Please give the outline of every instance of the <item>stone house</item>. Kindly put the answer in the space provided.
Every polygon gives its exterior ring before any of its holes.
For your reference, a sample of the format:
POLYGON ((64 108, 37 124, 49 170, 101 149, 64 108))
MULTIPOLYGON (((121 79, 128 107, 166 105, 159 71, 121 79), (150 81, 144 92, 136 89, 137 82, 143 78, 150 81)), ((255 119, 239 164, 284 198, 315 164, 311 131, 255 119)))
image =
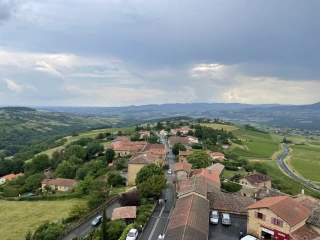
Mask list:
POLYGON ((42 191, 45 191, 45 186, 48 185, 50 186, 52 190, 60 191, 64 192, 68 192, 72 190, 77 185, 77 181, 72 179, 58 178, 56 179, 45 179, 41 182, 42 186, 42 191))
POLYGON ((224 161, 225 159, 225 155, 223 153, 219 152, 211 152, 210 155, 212 161, 224 161))
POLYGON ((187 157, 191 154, 192 154, 193 151, 180 151, 179 149, 179 162, 187 162, 187 157))
POLYGON ((191 171, 192 164, 190 164, 186 162, 178 162, 180 163, 175 163, 174 165, 175 181, 177 182, 182 181, 188 179, 189 176, 191 171))
POLYGON ((135 185, 135 180, 138 172, 145 166, 149 164, 153 163, 161 167, 165 164, 165 160, 160 158, 157 155, 149 153, 136 153, 129 159, 128 164, 128 185, 135 185))
POLYGON ((305 207, 300 203, 296 201, 292 198, 288 196, 281 196, 277 197, 271 197, 265 198, 247 207, 248 213, 248 217, 247 232, 252 235, 258 238, 283 240, 296 239, 300 239, 295 237, 300 235, 299 231, 307 231, 306 226, 304 226, 312 211, 305 207))
POLYGON ((269 177, 260 173, 256 172, 252 173, 254 174, 250 174, 239 179, 239 183, 248 187, 252 187, 257 188, 265 187, 271 189, 272 187, 272 179, 269 177))

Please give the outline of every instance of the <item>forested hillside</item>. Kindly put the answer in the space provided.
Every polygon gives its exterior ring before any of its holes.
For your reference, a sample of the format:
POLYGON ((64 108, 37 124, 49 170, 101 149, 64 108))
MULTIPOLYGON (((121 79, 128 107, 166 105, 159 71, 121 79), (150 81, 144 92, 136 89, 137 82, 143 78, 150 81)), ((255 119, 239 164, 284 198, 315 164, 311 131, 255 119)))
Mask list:
POLYGON ((107 118, 86 116, 80 116, 63 113, 55 113, 41 112, 30 108, 16 107, 7 107, 5 108, 0 108, 0 155, 7 156, 11 156, 17 153, 29 150, 32 148, 34 153, 40 152, 48 148, 63 144, 62 142, 56 142, 57 136, 64 136, 92 129, 104 127, 104 128, 112 126, 112 122, 107 118))

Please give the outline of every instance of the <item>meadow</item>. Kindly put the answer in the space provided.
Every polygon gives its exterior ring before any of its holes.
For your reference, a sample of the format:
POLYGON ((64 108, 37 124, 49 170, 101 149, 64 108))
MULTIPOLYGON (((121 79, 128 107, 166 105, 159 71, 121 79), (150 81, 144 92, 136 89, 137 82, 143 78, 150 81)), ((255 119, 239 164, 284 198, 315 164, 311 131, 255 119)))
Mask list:
POLYGON ((200 125, 202 126, 211 127, 211 128, 220 130, 223 129, 227 131, 234 131, 239 129, 239 127, 232 125, 219 124, 213 123, 201 123, 200 125))
POLYGON ((70 209, 74 204, 82 202, 84 200, 76 199, 68 199, 70 200, 48 201, 8 201, 0 200, 0 211, 1 215, 0 222, 0 226, 1 240, 10 240, 23 239, 28 230, 34 231, 40 224, 47 220, 52 221, 57 221, 63 218, 67 217, 70 209))
POLYGON ((291 168, 300 176, 311 181, 317 185, 320 185, 320 176, 319 172, 320 166, 320 147, 314 147, 306 145, 290 145, 291 152, 287 160, 291 168))

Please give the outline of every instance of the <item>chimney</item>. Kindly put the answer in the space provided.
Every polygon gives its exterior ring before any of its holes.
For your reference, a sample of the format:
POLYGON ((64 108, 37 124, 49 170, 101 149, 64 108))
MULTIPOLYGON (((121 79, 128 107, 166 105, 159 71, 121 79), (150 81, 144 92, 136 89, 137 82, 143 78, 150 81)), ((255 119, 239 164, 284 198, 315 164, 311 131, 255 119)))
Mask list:
POLYGON ((302 194, 303 196, 304 194, 304 190, 303 188, 301 192, 302 194))

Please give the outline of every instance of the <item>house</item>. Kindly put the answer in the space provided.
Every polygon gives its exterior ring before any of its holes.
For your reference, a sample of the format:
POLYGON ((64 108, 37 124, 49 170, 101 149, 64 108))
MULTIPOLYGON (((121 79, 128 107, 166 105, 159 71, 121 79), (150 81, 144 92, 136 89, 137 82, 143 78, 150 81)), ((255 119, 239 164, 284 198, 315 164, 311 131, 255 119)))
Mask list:
POLYGON ((176 135, 178 131, 183 135, 187 135, 189 131, 195 132, 195 129, 187 128, 189 127, 185 127, 183 128, 175 129, 171 129, 171 133, 175 135, 176 135))
POLYGON ((310 235, 314 231, 308 231, 312 229, 305 225, 307 220, 312 213, 312 211, 293 199, 292 197, 286 196, 280 196, 278 197, 268 197, 256 202, 251 205, 247 207, 248 213, 248 217, 247 232, 252 235, 253 235, 259 239, 263 237, 266 239, 270 238, 279 240, 300 239, 301 233, 307 231, 310 235))
POLYGON ((111 220, 124 219, 127 225, 128 224, 133 223, 136 218, 136 206, 125 206, 127 207, 123 207, 115 208, 113 211, 111 220))
POLYGON ((150 131, 141 131, 140 134, 140 139, 149 138, 150 138, 150 131))
POLYGON ((129 159, 128 164, 128 185, 135 185, 135 181, 137 173, 142 169, 145 165, 153 163, 159 166, 163 166, 165 164, 165 160, 160 158, 159 157, 159 156, 154 154, 148 153, 136 153, 129 159))
POLYGON ((256 200, 261 200, 266 197, 270 197, 285 196, 290 196, 287 194, 283 193, 276 189, 272 188, 271 189, 264 187, 260 188, 259 188, 257 192, 255 192, 254 197, 256 200))
POLYGON ((210 154, 211 160, 216 161, 224 161, 225 159, 225 155, 223 153, 219 152, 211 152, 210 154))
POLYGON ((132 155, 137 152, 141 152, 142 150, 148 143, 143 141, 132 142, 130 141, 128 142, 125 141, 121 142, 117 142, 110 146, 110 148, 113 148, 116 154, 116 156, 121 157, 125 156, 132 155))
POLYGON ((48 179, 52 179, 54 172, 52 171, 46 171, 48 172, 44 172, 45 178, 48 179))
POLYGON ((272 185, 271 178, 267 176, 257 172, 252 173, 254 174, 250 174, 244 177, 239 179, 239 183, 246 186, 251 187, 265 187, 271 189, 272 187, 272 185))
POLYGON ((55 190, 65 192, 71 191, 77 185, 77 181, 72 179, 58 178, 56 179, 45 179, 41 182, 42 186, 42 191, 45 191, 45 188, 43 188, 47 185, 50 186, 52 190, 55 190))
POLYGON ((210 174, 213 170, 214 171, 217 172, 220 176, 223 171, 225 167, 225 166, 219 163, 215 163, 217 164, 213 164, 211 165, 206 168, 210 174))
POLYGON ((192 194, 182 197, 180 197, 177 201, 174 209, 171 216, 165 235, 165 240, 195 240, 193 239, 202 240, 207 240, 209 231, 209 201, 205 197, 197 195, 196 193, 190 193, 192 194))
POLYGON ((174 163, 175 180, 177 182, 184 180, 186 180, 188 178, 191 171, 192 164, 185 162, 174 163))
POLYGON ((130 139, 127 137, 119 137, 115 139, 113 141, 112 139, 111 145, 114 145, 118 143, 130 142, 130 139))
POLYGON ((187 162, 187 157, 191 154, 192 154, 193 151, 180 151, 179 149, 179 162, 187 162))
POLYGON ((201 168, 203 169, 195 169, 191 172, 190 176, 204 177, 208 182, 209 183, 213 183, 220 187, 220 182, 219 173, 213 170, 209 172, 209 170, 207 169, 201 168))
POLYGON ((168 135, 168 132, 164 130, 161 130, 159 133, 164 136, 168 135))
POLYGON ((183 137, 173 136, 171 137, 169 137, 168 142, 169 146, 172 148, 176 143, 180 143, 186 146, 190 145, 189 144, 189 139, 187 137, 183 137))
POLYGON ((160 158, 162 159, 166 159, 167 153, 166 147, 165 144, 153 144, 147 143, 142 150, 142 152, 144 152, 156 155, 160 158))
POLYGON ((191 194, 195 194, 201 196, 205 198, 207 197, 207 182, 205 178, 203 177, 198 177, 194 176, 182 181, 179 181, 178 184, 176 191, 177 193, 177 197, 180 198, 191 194))
POLYGON ((188 140, 189 140, 189 144, 196 143, 198 143, 198 138, 193 136, 187 136, 188 140))
POLYGON ((2 184, 6 182, 7 181, 8 181, 12 180, 21 176, 23 176, 23 174, 21 173, 17 173, 19 174, 9 174, 4 176, 0 178, 0 184, 2 184))

